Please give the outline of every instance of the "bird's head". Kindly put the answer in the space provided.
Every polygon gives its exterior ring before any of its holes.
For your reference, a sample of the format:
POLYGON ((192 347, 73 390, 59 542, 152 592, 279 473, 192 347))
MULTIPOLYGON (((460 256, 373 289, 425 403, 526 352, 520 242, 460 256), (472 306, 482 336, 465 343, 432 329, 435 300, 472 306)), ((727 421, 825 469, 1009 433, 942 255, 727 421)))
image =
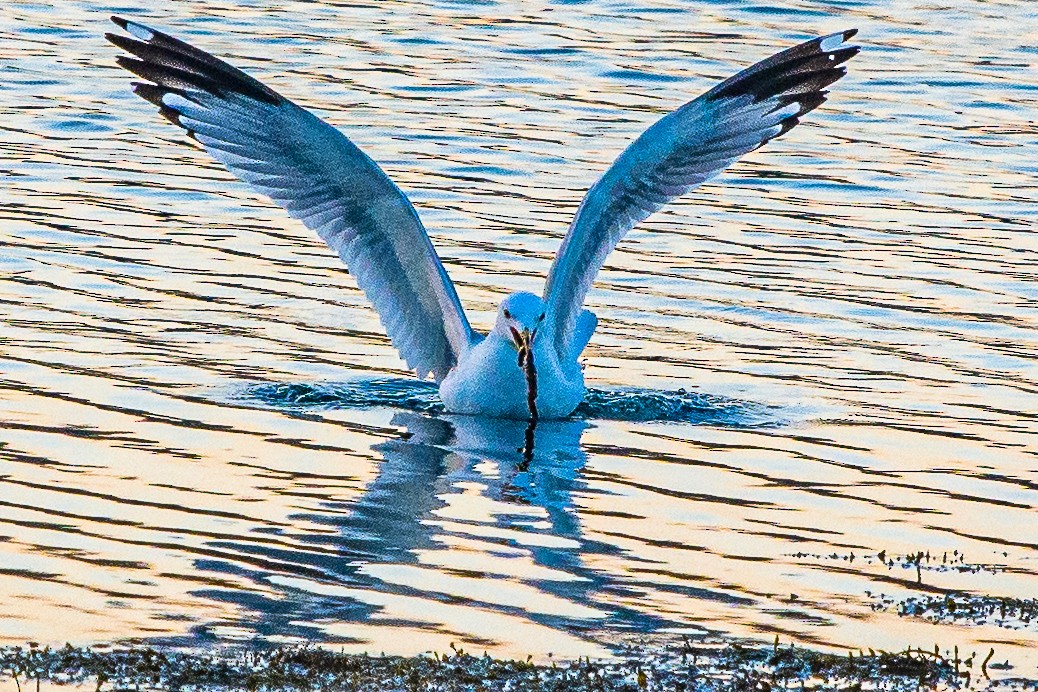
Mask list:
POLYGON ((508 296, 500 306, 495 326, 495 330, 510 340, 515 346, 518 351, 529 351, 539 328, 544 323, 546 307, 542 299, 534 294, 526 292, 520 292, 508 296))

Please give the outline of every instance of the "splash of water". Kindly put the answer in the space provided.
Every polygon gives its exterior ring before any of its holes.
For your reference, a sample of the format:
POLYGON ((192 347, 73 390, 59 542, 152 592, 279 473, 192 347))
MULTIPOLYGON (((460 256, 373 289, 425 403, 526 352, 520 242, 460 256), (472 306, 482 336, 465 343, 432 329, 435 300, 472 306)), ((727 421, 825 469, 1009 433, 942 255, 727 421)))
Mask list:
POLYGON ((617 389, 589 389, 584 400, 573 414, 580 418, 640 422, 682 422, 740 427, 756 427, 780 424, 778 407, 681 389, 671 391, 637 388, 617 389))
POLYGON ((262 383, 247 387, 239 398, 260 400, 263 404, 276 408, 315 410, 385 407, 397 408, 431 414, 446 412, 439 398, 436 385, 430 382, 397 378, 375 378, 337 383, 262 383))
MULTIPOLYGON (((777 407, 681 389, 671 391, 637 388, 599 389, 591 388, 572 416, 576 418, 637 422, 681 422, 738 427, 758 427, 779 425, 782 421, 777 407)), ((321 410, 388 407, 432 414, 446 413, 446 409, 439 398, 436 385, 430 382, 397 378, 375 378, 342 382, 315 383, 262 383, 249 386, 234 398, 256 401, 273 408, 296 410, 321 410)))

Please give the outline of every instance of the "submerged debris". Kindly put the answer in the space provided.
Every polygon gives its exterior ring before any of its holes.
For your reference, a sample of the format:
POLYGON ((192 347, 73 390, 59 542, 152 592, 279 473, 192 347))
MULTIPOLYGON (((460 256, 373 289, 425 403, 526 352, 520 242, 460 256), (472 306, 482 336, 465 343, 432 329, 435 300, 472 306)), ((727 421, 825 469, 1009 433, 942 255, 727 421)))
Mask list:
POLYGON ((413 657, 350 655, 312 646, 284 648, 262 651, 196 653, 140 647, 119 650, 79 648, 0 647, 0 681, 11 676, 24 683, 41 680, 59 684, 91 683, 99 689, 204 690, 346 690, 386 692, 392 690, 540 690, 578 692, 585 690, 697 690, 708 692, 735 690, 769 690, 778 685, 822 690, 863 689, 909 690, 959 687, 970 683, 957 669, 959 664, 932 652, 915 651, 840 656, 789 646, 762 647, 720 643, 714 646, 692 646, 686 641, 683 647, 649 651, 629 650, 621 660, 597 662, 586 659, 541 665, 530 662, 474 656, 456 649, 450 654, 413 657))
POLYGON ((883 595, 873 595, 872 610, 895 610, 901 616, 918 617, 937 623, 961 622, 972 624, 989 624, 1009 629, 1038 629, 1038 599, 1003 597, 955 592, 941 595, 917 595, 898 601, 883 595))
MULTIPOLYGON (((929 551, 921 551, 900 555, 888 554, 884 549, 876 553, 842 553, 834 552, 826 554, 802 552, 793 553, 788 556, 798 559, 804 559, 854 562, 858 561, 868 565, 879 564, 890 570, 897 568, 914 571, 918 575, 922 572, 931 572, 984 573, 997 574, 1006 571, 1006 565, 1002 563, 984 563, 968 562, 964 554, 957 550, 932 555, 929 551)), ((1007 553, 1002 553, 1003 557, 1007 557, 1007 553)))

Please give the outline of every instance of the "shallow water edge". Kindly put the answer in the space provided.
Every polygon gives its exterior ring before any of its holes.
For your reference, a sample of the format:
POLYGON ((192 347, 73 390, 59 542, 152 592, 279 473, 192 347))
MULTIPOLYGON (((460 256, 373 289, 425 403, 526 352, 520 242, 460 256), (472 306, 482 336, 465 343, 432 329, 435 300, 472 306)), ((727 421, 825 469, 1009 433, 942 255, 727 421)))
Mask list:
MULTIPOLYGON (((690 644, 687 640, 665 647, 628 647, 623 657, 610 661, 575 660, 548 663, 477 656, 455 647, 443 654, 408 657, 339 654, 319 647, 297 647, 255 651, 200 654, 142 648, 124 649, 80 649, 0 648, 0 674, 27 683, 43 681, 63 685, 96 684, 96 689, 221 690, 254 689, 283 690, 311 689, 360 691, 375 690, 554 690, 572 692, 611 690, 769 690, 774 686, 827 690, 860 689, 909 690, 993 686, 986 662, 978 668, 955 655, 920 651, 854 653, 844 656, 820 653, 790 645, 780 646, 778 640, 771 647, 719 642, 690 644)), ((1000 688, 1027 687, 1027 680, 1005 680, 997 683, 1000 688)))

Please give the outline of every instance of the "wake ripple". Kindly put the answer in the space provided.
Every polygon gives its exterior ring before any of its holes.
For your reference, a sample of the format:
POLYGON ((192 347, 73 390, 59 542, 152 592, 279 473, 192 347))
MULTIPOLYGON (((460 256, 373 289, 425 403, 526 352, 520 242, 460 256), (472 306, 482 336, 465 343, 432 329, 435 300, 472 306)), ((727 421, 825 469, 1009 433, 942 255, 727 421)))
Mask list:
MULTIPOLYGON (((738 427, 764 427, 781 425, 783 421, 778 407, 681 389, 671 391, 635 388, 601 389, 591 388, 572 416, 579 419, 639 422, 680 422, 738 427)), ((305 383, 262 383, 249 386, 234 398, 257 401, 269 407, 293 410, 323 410, 365 408, 396 408, 430 414, 448 413, 439 398, 437 386, 430 382, 397 378, 377 378, 342 382, 309 384, 305 383)))

